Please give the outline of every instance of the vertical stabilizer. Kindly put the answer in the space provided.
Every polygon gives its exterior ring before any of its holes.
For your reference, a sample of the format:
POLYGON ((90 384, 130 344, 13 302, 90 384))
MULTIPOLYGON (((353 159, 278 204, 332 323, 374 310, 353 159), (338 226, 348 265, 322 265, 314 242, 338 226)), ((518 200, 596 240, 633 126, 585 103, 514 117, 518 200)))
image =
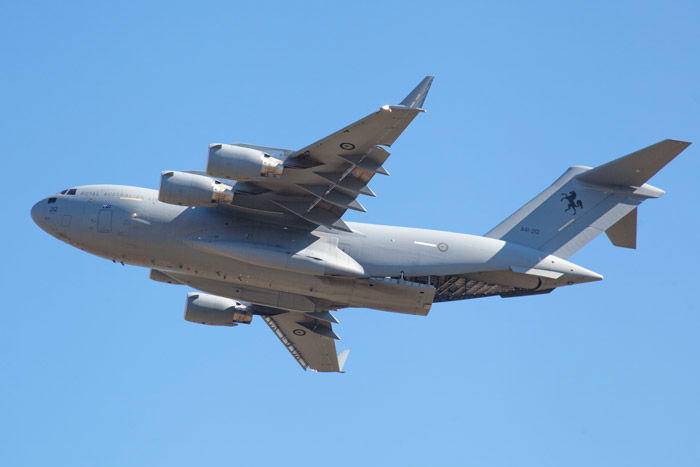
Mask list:
POLYGON ((649 179, 687 147, 690 143, 672 140, 665 140, 658 143, 595 168, 576 166, 569 169, 547 189, 487 233, 487 237, 496 238, 523 245, 565 258, 569 257, 602 232, 606 232, 614 245, 629 248, 636 248, 637 206, 647 199, 661 197, 665 192, 645 183, 649 179))

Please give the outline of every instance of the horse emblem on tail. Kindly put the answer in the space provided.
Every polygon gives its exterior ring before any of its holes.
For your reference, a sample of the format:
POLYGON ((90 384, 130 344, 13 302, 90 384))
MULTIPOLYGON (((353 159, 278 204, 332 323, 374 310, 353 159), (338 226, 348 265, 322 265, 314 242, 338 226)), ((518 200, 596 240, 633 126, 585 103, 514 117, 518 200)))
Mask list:
POLYGON ((568 193, 562 193, 562 198, 559 200, 562 201, 567 200, 568 202, 567 209, 566 207, 565 212, 570 211, 568 210, 573 210, 573 214, 576 215, 577 211, 576 212, 577 208, 583 209, 583 204, 581 200, 577 200, 577 195, 575 191, 571 191, 568 193))

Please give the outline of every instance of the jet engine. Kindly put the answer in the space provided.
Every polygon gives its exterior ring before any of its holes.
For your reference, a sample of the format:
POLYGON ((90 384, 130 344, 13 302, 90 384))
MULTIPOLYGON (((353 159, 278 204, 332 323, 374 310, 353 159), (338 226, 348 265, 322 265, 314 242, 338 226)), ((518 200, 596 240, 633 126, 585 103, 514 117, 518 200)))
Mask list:
POLYGON ((217 204, 231 203, 234 196, 232 186, 223 183, 207 176, 184 172, 170 171, 166 171, 161 173, 161 182, 158 197, 159 201, 170 204, 185 206, 211 206, 217 204))
POLYGON ((283 171, 283 161, 258 150, 241 146, 224 144, 211 144, 209 148, 209 153, 206 173, 213 176, 226 178, 234 180, 241 180, 252 179, 262 177, 279 177, 283 171))
POLYGON ((239 323, 249 324, 252 320, 252 313, 248 311, 247 306, 234 300, 218 296, 200 293, 188 293, 185 310, 185 320, 196 323, 220 326, 235 326, 239 323))

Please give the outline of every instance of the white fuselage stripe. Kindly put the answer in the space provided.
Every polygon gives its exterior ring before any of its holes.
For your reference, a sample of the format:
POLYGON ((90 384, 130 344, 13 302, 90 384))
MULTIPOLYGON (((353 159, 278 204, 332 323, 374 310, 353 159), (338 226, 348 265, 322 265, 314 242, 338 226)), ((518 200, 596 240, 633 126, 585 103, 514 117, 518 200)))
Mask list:
POLYGON ((437 246, 437 244, 429 243, 418 241, 414 241, 414 244, 431 247, 436 248, 437 246))

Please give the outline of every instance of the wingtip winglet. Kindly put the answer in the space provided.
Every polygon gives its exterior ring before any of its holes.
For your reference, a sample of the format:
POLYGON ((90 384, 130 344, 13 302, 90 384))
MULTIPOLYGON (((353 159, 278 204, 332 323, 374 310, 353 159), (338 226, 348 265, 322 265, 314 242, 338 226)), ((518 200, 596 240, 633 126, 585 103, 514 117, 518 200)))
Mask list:
POLYGON ((343 369, 349 355, 350 351, 349 349, 345 349, 337 355, 338 361, 339 372, 344 373, 344 369, 343 369))
POLYGON ((414 109, 420 109, 422 108, 434 78, 435 77, 429 75, 424 78, 404 99, 399 105, 414 109))
POLYGON ((667 139, 662 142, 669 142, 681 145, 685 148, 686 148, 692 144, 692 142, 680 140, 672 139, 667 139))

